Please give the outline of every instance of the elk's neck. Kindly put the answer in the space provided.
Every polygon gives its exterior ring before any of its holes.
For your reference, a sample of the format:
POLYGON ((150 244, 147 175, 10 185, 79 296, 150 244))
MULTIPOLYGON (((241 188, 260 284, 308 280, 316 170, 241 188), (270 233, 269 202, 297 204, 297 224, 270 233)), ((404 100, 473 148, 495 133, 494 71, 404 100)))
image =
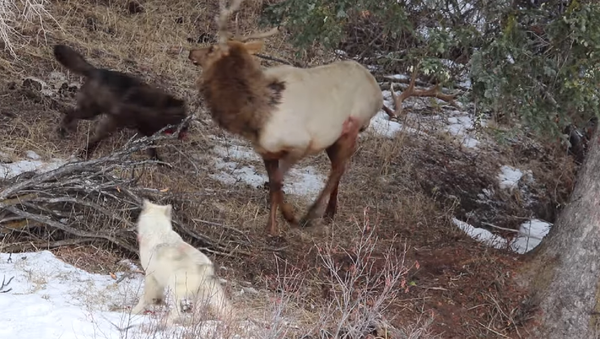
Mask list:
POLYGON ((200 86, 200 90, 206 102, 213 120, 219 124, 222 128, 232 133, 240 135, 252 142, 258 142, 262 128, 280 101, 282 92, 285 88, 285 84, 274 79, 268 79, 250 55, 240 55, 236 50, 232 50, 229 56, 220 60, 204 72, 200 86))

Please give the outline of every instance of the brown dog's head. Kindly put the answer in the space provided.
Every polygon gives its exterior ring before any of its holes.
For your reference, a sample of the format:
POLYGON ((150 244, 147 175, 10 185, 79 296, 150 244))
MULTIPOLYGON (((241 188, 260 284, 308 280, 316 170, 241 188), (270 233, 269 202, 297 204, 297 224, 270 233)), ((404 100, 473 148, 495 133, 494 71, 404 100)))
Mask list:
POLYGON ((188 57, 193 64, 205 69, 210 68, 214 63, 223 58, 229 56, 231 50, 236 50, 243 54, 248 54, 252 55, 260 52, 264 44, 264 41, 241 42, 233 40, 227 41, 228 49, 225 51, 217 44, 197 49, 191 49, 188 57))

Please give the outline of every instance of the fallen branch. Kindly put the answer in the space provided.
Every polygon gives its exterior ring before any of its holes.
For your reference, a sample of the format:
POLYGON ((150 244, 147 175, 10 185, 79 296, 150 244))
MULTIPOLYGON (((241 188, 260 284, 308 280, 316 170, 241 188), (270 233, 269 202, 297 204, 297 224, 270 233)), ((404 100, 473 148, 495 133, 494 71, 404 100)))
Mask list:
POLYGON ((5 277, 4 275, 3 280, 0 286, 0 293, 6 293, 11 291, 12 289, 13 288, 5 289, 9 284, 10 284, 14 277, 15 276, 11 277, 6 283, 6 279, 5 281, 6 275, 5 277))
POLYGON ((437 84, 425 90, 419 90, 415 89, 416 78, 418 70, 418 65, 412 73, 409 85, 399 96, 396 96, 392 83, 390 83, 390 90, 394 103, 395 109, 394 113, 388 108, 383 108, 391 118, 392 114, 398 117, 402 114, 403 110, 402 102, 409 97, 433 97, 448 102, 451 106, 459 107, 454 100, 456 95, 445 94, 440 91, 439 84, 437 84))
MULTIPOLYGON (((39 247, 44 248, 64 246, 78 243, 99 241, 110 244, 133 254, 137 254, 137 246, 135 220, 130 214, 140 211, 144 199, 161 194, 158 190, 136 186, 139 178, 133 175, 136 168, 157 164, 157 160, 131 160, 131 154, 155 146, 157 141, 177 138, 181 128, 192 117, 189 117, 177 126, 167 126, 152 136, 128 141, 121 149, 107 156, 84 161, 71 161, 56 169, 42 173, 29 172, 0 183, 0 230, 6 238, 2 248, 27 247, 39 247), (163 135, 161 131, 178 126, 177 132, 170 135, 163 135)), ((240 245, 222 245, 206 236, 193 231, 174 219, 173 224, 177 231, 202 250, 215 254, 231 256, 231 253, 250 254, 236 249, 240 245)))

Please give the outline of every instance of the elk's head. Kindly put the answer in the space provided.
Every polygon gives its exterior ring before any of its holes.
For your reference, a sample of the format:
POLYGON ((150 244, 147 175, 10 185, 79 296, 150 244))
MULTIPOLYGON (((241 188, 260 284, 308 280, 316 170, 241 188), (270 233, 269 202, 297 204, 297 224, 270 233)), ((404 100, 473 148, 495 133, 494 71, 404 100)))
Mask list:
POLYGON ((226 42, 226 48, 224 48, 218 44, 212 45, 205 47, 190 50, 188 58, 195 65, 205 69, 209 68, 213 64, 220 59, 229 55, 230 50, 235 49, 242 53, 253 55, 261 51, 265 42, 259 41, 244 42, 242 41, 231 40, 226 42))
POLYGON ((188 57, 194 64, 206 70, 217 61, 225 57, 229 56, 231 50, 234 49, 239 53, 252 55, 260 52, 264 45, 263 41, 257 41, 247 42, 253 39, 263 39, 279 32, 279 27, 274 28, 266 32, 252 34, 243 37, 237 36, 231 38, 231 34, 227 30, 227 21, 231 14, 239 9, 242 0, 232 0, 232 4, 227 9, 222 0, 220 1, 221 10, 215 19, 218 26, 218 43, 205 47, 190 50, 188 57))

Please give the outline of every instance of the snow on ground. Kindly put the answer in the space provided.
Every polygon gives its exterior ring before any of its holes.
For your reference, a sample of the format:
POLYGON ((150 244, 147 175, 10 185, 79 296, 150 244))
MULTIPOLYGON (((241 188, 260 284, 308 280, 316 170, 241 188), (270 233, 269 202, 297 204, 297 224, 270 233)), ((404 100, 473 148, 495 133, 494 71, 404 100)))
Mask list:
MULTIPOLYGON (((544 237, 548 234, 552 224, 541 220, 535 219, 527 221, 521 224, 517 235, 513 240, 509 242, 505 239, 493 234, 487 230, 474 227, 453 217, 453 222, 456 225, 471 237, 488 245, 498 248, 506 248, 507 243, 510 249, 518 253, 522 254, 526 253, 539 245, 544 237)), ((522 178, 526 177, 533 181, 531 171, 525 171, 525 175, 520 169, 505 165, 501 167, 498 175, 499 185, 501 189, 507 189, 511 190, 517 188, 519 182, 522 178)), ((482 194, 480 194, 480 199, 491 194, 488 190, 484 189, 482 194)))
POLYGON ((550 223, 536 219, 535 219, 524 222, 520 227, 519 234, 511 244, 511 249, 518 253, 523 254, 528 252, 539 245, 544 237, 548 234, 549 231, 552 226, 550 223))
MULTIPOLYGON (((442 122, 443 129, 453 136, 466 147, 471 148, 476 148, 481 142, 468 134, 470 131, 474 130, 475 126, 472 119, 467 112, 456 110, 445 112, 447 117, 446 122, 438 121, 430 121, 428 125, 423 126, 425 130, 433 128, 434 124, 438 125, 442 122)), ((390 138, 393 138, 401 131, 412 134, 418 134, 424 136, 428 136, 427 132, 410 127, 405 126, 401 123, 395 121, 391 121, 385 112, 382 110, 371 120, 370 129, 377 134, 390 138)), ((422 98, 409 97, 403 103, 405 108, 409 107, 413 110, 423 110, 428 108, 427 104, 423 103, 422 98)), ((389 108, 394 108, 395 106, 389 90, 383 90, 384 104, 389 108)), ((385 79, 396 80, 405 80, 409 78, 406 74, 385 75, 385 79)), ((437 99, 438 103, 445 106, 447 103, 441 100, 437 99)))
POLYGON ((552 225, 550 223, 536 219, 530 220, 523 223, 520 227, 519 233, 513 240, 509 241, 504 238, 494 234, 485 229, 475 227, 463 221, 453 218, 453 223, 468 235, 474 239, 492 247, 500 249, 507 248, 507 244, 512 251, 522 254, 526 253, 538 246, 542 240, 548 233, 552 225))
POLYGON ((473 130, 474 126, 473 120, 469 116, 465 115, 454 117, 449 117, 447 120, 449 124, 446 129, 449 133, 456 137, 461 141, 464 146, 471 148, 475 148, 480 142, 474 138, 473 138, 468 135, 468 131, 473 130))
POLYGON ((452 222, 458 227, 468 235, 474 239, 483 243, 487 245, 498 249, 507 247, 507 240, 497 235, 495 235, 489 231, 485 229, 480 228, 476 228, 469 224, 453 217, 452 222))
MULTIPOLYGON (((25 172, 34 171, 39 172, 37 173, 53 170, 61 166, 67 162, 62 159, 52 159, 48 161, 43 161, 39 155, 33 151, 26 151, 26 159, 16 161, 7 163, 0 163, 0 179, 9 179, 25 172)), ((7 157, 7 154, 3 153, 4 157, 7 157)))
POLYGON ((501 189, 512 189, 518 187, 518 182, 523 176, 523 172, 516 168, 506 165, 505 165, 500 168, 500 173, 498 174, 498 178, 500 182, 499 185, 501 189))
MULTIPOLYGON (((213 148, 213 152, 217 157, 212 158, 215 167, 219 172, 209 175, 213 178, 226 184, 234 185, 239 182, 256 187, 262 186, 268 179, 263 166, 259 172, 255 166, 250 164, 240 164, 240 162, 252 162, 258 166, 262 166, 263 162, 253 149, 249 147, 238 145, 231 145, 227 147, 219 145, 213 148)), ((297 166, 289 170, 284 181, 284 190, 286 194, 291 194, 315 199, 319 192, 324 185, 326 179, 325 175, 320 173, 317 169, 311 166, 301 167, 297 166)))
MULTIPOLYGON (((116 273, 117 281, 108 275, 92 274, 60 261, 49 250, 40 252, 12 254, 0 253, 0 269, 6 281, 13 277, 9 284, 2 290, 7 292, 0 295, 0 338, 23 339, 41 338, 46 339, 74 339, 151 338, 162 339, 183 337, 184 326, 176 326, 170 329, 161 329, 157 327, 158 321, 149 315, 132 316, 126 308, 136 304, 144 281, 141 274, 123 277, 123 273, 116 273)), ((204 320, 202 324, 193 328, 194 336, 198 338, 205 337, 219 339, 218 335, 212 335, 220 321, 214 320, 204 320)), ((253 325, 244 322, 239 338, 249 338, 248 333, 253 325)), ((259 330, 253 326, 252 331, 259 330)))

